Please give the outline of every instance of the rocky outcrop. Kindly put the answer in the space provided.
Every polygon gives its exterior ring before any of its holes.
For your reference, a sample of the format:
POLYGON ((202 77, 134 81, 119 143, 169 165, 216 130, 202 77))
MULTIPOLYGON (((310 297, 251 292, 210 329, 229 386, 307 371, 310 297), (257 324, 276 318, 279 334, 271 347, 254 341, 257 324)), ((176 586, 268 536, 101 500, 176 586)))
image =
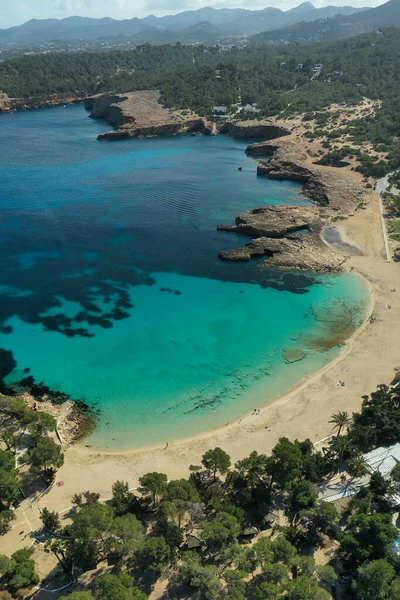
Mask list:
POLYGON ((254 238, 264 236, 271 238, 281 238, 287 234, 302 231, 320 231, 321 227, 320 217, 320 213, 316 207, 295 207, 270 206, 251 210, 247 213, 236 216, 235 225, 219 225, 217 229, 248 235, 254 238))
POLYGON ((328 207, 333 211, 348 214, 355 210, 362 200, 365 192, 360 186, 357 180, 348 173, 343 172, 338 176, 337 169, 315 165, 309 162, 307 155, 300 146, 297 139, 284 139, 275 141, 274 145, 264 143, 252 144, 247 149, 247 153, 254 156, 273 155, 269 161, 260 161, 257 171, 259 175, 272 179, 296 181, 303 184, 303 194, 320 206, 328 207))
POLYGON ((272 206, 252 210, 245 214, 239 215, 236 220, 236 225, 220 225, 217 229, 253 236, 253 240, 241 247, 221 252, 219 257, 225 260, 239 261, 248 260, 255 257, 269 257, 260 267, 269 268, 299 270, 318 272, 338 271, 347 257, 337 252, 331 247, 325 244, 321 236, 322 226, 329 216, 317 207, 277 206, 272 206))
POLYGON ((258 138, 266 140, 276 139, 285 136, 292 134, 287 128, 278 126, 270 121, 264 120, 255 120, 253 121, 241 121, 237 122, 229 121, 225 122, 220 128, 220 132, 238 138, 256 139, 258 138))
POLYGON ((83 98, 81 96, 59 95, 38 96, 22 98, 10 98, 4 94, 0 94, 0 113, 9 112, 13 112, 17 110, 24 110, 54 106, 62 104, 71 104, 77 102, 81 102, 83 98))
POLYGON ((91 117, 104 119, 116 129, 98 136, 98 140, 115 140, 138 137, 172 136, 189 132, 199 132, 210 135, 216 133, 214 124, 208 122, 203 118, 190 111, 176 111, 165 108, 159 102, 160 94, 157 90, 133 92, 119 95, 104 94, 86 99, 85 104, 86 108, 91 111, 91 117))
POLYGON ((120 126, 117 130, 98 135, 98 140, 114 140, 141 137, 153 137, 172 136, 179 135, 190 132, 198 132, 207 134, 205 121, 200 118, 189 120, 179 123, 172 122, 140 127, 139 126, 125 125, 120 126))
POLYGON ((338 177, 337 170, 313 164, 301 145, 301 140, 291 136, 269 142, 248 145, 247 154, 253 156, 271 156, 270 160, 260 160, 258 168, 258 175, 275 179, 296 181, 303 184, 303 193, 314 202, 315 206, 302 207, 294 206, 271 206, 252 210, 237 217, 234 225, 219 225, 218 230, 229 231, 253 237, 251 241, 242 246, 221 252, 220 257, 225 260, 249 260, 254 257, 269 257, 259 266, 269 268, 325 272, 339 270, 346 259, 348 255, 325 243, 322 233, 323 228, 336 214, 347 215, 352 214, 364 199, 365 191, 354 176, 349 172, 342 172, 338 177))

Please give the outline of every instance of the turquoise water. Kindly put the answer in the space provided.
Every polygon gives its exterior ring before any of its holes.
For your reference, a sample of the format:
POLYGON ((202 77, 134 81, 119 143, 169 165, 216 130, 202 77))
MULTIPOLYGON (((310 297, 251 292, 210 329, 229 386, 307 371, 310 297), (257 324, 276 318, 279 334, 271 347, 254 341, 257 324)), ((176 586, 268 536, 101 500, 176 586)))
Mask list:
POLYGON ((88 118, 81 106, 1 115, 0 175, 2 182, 0 237, 0 321, 1 373, 8 384, 28 377, 96 405, 101 411, 98 428, 87 442, 105 448, 116 449, 161 443, 221 425, 258 405, 289 388, 334 357, 339 350, 317 351, 315 341, 331 336, 333 330, 349 320, 355 325, 360 321, 368 295, 360 279, 351 275, 317 277, 258 269, 256 263, 228 263, 218 260, 218 251, 243 243, 245 238, 215 230, 218 223, 233 223, 235 215, 255 206, 271 204, 307 204, 296 184, 269 181, 256 176, 256 163, 244 154, 246 143, 225 137, 188 137, 101 143, 94 138, 107 127, 88 118), (304 360, 288 364, 281 352, 302 347, 304 360), (325 314, 337 315, 327 328, 325 314))

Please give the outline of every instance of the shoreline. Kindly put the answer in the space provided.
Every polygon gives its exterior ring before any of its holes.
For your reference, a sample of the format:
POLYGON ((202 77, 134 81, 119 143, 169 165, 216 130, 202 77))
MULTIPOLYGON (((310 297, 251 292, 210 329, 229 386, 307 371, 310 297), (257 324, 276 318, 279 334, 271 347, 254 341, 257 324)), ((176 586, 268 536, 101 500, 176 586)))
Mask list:
MULTIPOLYGON (((338 347, 338 354, 327 363, 309 375, 305 375, 298 383, 261 404, 257 407, 262 411, 274 403, 288 395, 299 391, 313 379, 321 375, 335 365, 345 359, 352 346, 354 340, 369 323, 369 315, 373 312, 375 304, 375 300, 372 287, 368 279, 361 273, 353 269, 349 271, 362 280, 364 285, 368 292, 368 303, 365 308, 363 319, 362 323, 357 327, 348 339, 344 340, 344 345, 338 347)), ((238 417, 230 421, 225 425, 219 425, 199 432, 191 435, 168 440, 169 446, 174 446, 202 439, 204 436, 217 434, 220 432, 226 431, 253 415, 254 410, 243 413, 238 417)), ((128 454, 139 454, 144 452, 164 449, 165 444, 156 444, 134 448, 129 448, 118 450, 109 450, 100 446, 92 445, 89 447, 84 443, 85 439, 77 441, 74 447, 86 450, 92 452, 96 451, 104 455, 118 456, 128 454)), ((260 390, 265 386, 265 382, 261 382, 247 395, 255 395, 256 389, 260 390)))
MULTIPOLYGON (((62 485, 53 487, 32 509, 29 498, 17 509, 18 523, 6 537, 8 553, 24 546, 24 541, 17 532, 22 529, 28 534, 40 526, 39 509, 45 507, 63 514, 70 505, 72 495, 88 490, 99 493, 103 499, 110 496, 112 484, 118 480, 127 481, 131 489, 137 487, 140 476, 155 470, 166 473, 169 479, 177 479, 189 475, 189 465, 199 463, 205 451, 216 446, 223 448, 230 456, 233 463, 255 451, 268 454, 282 436, 292 440, 309 438, 313 443, 333 433, 329 420, 334 412, 345 410, 351 413, 360 409, 363 395, 369 395, 381 383, 389 383, 393 378, 393 368, 400 363, 400 350, 397 331, 400 324, 400 288, 395 295, 390 291, 398 280, 399 264, 385 261, 377 193, 369 193, 366 209, 348 213, 341 221, 340 226, 346 239, 362 251, 362 255, 349 257, 344 268, 362 278, 370 291, 368 306, 364 320, 347 341, 345 349, 327 364, 305 378, 292 388, 268 401, 263 401, 261 389, 255 394, 254 405, 261 407, 258 415, 248 412, 225 425, 172 441, 165 447, 158 445, 132 449, 111 451, 85 446, 85 440, 70 447, 65 454, 65 462, 56 475, 62 485), (373 309, 377 320, 371 325, 367 317, 373 309), (335 386, 339 378, 346 382, 344 387, 335 386)), ((342 170, 343 174, 361 186, 361 176, 342 170)), ((337 168, 323 167, 324 172, 338 176, 337 168)))

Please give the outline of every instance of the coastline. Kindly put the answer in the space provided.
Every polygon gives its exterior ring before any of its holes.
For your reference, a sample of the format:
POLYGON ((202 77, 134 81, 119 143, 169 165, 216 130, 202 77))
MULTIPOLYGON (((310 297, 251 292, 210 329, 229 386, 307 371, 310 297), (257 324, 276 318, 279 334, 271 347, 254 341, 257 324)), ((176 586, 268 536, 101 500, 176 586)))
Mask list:
MULTIPOLYGON (((362 323, 357 327, 338 352, 339 353, 325 365, 321 367, 311 374, 302 378, 298 383, 281 393, 271 399, 257 405, 257 407, 262 411, 276 402, 283 399, 288 395, 301 391, 311 380, 316 379, 347 357, 347 353, 351 350, 354 341, 369 323, 369 316, 374 311, 375 305, 375 300, 372 287, 368 279, 360 272, 352 270, 353 275, 362 279, 362 281, 369 293, 368 301, 362 323)), ((188 436, 184 436, 174 440, 168 440, 169 446, 172 446, 194 442, 201 440, 206 436, 212 436, 227 431, 231 428, 252 416, 254 411, 249 411, 242 414, 239 418, 228 421, 226 425, 220 425, 188 436)), ((108 450, 94 445, 89 447, 82 440, 76 443, 75 448, 80 448, 85 453, 91 453, 97 450, 101 455, 122 456, 128 454, 139 454, 150 451, 161 450, 165 449, 165 444, 158 444, 122 450, 108 450)), ((255 389, 248 393, 256 397, 265 384, 261 383, 255 389)))
MULTIPOLYGON (((372 325, 365 319, 349 339, 345 349, 328 364, 304 379, 291 389, 264 403, 261 390, 254 396, 254 406, 261 408, 258 415, 249 412, 225 425, 185 438, 170 442, 168 448, 161 445, 122 451, 105 451, 79 443, 69 448, 65 454, 65 462, 57 474, 57 480, 64 484, 59 487, 55 486, 32 508, 28 499, 17 510, 17 524, 7 536, 8 552, 24 546, 24 541, 17 533, 22 528, 28 533, 40 526, 39 509, 44 507, 64 513, 70 505, 72 495, 88 490, 100 493, 102 498, 110 497, 112 484, 117 480, 127 481, 132 489, 137 488, 139 478, 147 472, 155 470, 166 473, 170 480, 188 475, 190 464, 199 464, 202 454, 211 447, 220 446, 230 455, 233 462, 248 455, 253 450, 267 454, 281 437, 303 439, 309 437, 314 443, 332 433, 332 428, 329 422, 331 415, 339 410, 354 411, 359 410, 363 395, 372 393, 379 383, 388 383, 392 380, 393 369, 400 361, 397 330, 400 323, 400 290, 395 294, 390 292, 399 273, 399 264, 385 262, 377 193, 370 193, 367 208, 350 213, 340 224, 347 240, 363 252, 363 256, 353 256, 346 261, 345 269, 353 272, 364 280, 371 291, 366 316, 374 309, 377 321, 372 325), (335 383, 341 378, 347 385, 338 387, 335 383), (391 311, 386 308, 387 303, 392 305, 391 311)), ((348 171, 341 172, 359 184, 361 177, 348 171)), ((338 173, 337 169, 324 167, 325 172, 338 173)))

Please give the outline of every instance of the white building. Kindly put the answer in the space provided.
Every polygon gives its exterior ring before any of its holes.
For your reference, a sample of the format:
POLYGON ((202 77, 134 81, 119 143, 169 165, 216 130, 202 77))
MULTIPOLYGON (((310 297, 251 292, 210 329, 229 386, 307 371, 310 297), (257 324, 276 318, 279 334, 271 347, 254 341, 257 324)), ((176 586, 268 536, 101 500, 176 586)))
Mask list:
MULTIPOLYGON (((320 499, 330 502, 352 496, 356 494, 362 486, 368 485, 371 476, 374 472, 378 472, 385 478, 389 478, 392 471, 395 465, 400 462, 400 442, 391 446, 378 448, 364 455, 364 459, 368 470, 368 474, 357 479, 349 478, 343 481, 337 481, 321 488, 318 495, 320 499)), ((393 496, 387 499, 389 503, 393 506, 400 504, 400 497, 393 496)))
POLYGON ((242 109, 245 114, 253 114, 253 115, 257 114, 261 112, 261 110, 257 108, 257 105, 248 105, 250 104, 243 106, 243 109, 242 109))
POLYGON ((222 106, 214 106, 214 114, 217 115, 226 115, 227 111, 227 106, 226 106, 220 105, 222 106))

